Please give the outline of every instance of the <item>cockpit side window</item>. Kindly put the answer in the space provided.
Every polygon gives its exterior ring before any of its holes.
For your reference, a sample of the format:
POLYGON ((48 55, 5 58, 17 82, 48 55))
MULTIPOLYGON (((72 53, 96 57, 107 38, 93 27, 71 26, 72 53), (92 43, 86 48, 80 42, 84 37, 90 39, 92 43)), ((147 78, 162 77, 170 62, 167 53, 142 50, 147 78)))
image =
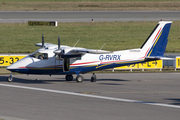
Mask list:
POLYGON ((30 57, 31 57, 43 60, 47 60, 48 58, 48 54, 46 53, 42 53, 36 52, 38 53, 31 54, 30 57))

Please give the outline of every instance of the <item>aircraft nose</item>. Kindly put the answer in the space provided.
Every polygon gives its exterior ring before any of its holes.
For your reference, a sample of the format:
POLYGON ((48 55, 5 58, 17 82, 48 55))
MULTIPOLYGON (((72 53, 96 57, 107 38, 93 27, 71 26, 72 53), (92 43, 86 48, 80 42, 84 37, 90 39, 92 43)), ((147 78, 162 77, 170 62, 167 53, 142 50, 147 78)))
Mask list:
POLYGON ((6 68, 8 70, 12 72, 20 72, 22 68, 23 69, 26 69, 26 66, 31 63, 32 63, 32 59, 30 57, 26 57, 12 64, 6 68))
MULTIPOLYGON (((13 72, 17 72, 16 71, 15 69, 16 69, 13 64, 9 66, 6 68, 6 69, 13 72)), ((15 64, 15 63, 14 62, 14 64, 15 64)))
POLYGON ((7 70, 11 70, 12 69, 11 65, 6 68, 7 70))

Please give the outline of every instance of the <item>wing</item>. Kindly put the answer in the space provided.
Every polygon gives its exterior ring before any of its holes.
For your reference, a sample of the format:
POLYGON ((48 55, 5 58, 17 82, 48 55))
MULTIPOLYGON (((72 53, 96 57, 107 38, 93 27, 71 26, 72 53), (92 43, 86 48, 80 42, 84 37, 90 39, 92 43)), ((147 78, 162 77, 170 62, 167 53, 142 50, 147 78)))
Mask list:
MULTIPOLYGON (((87 53, 94 54, 107 54, 111 52, 109 51, 101 50, 89 49, 78 47, 71 47, 63 45, 60 46, 60 49, 58 49, 58 45, 49 43, 44 43, 44 48, 39 48, 42 49, 55 49, 54 52, 56 55, 59 55, 63 58, 70 58, 79 57, 87 53)), ((42 43, 38 43, 36 44, 35 45, 35 46, 42 47, 42 43)))
MULTIPOLYGON (((48 49, 53 48, 58 48, 58 45, 49 43, 44 43, 44 47, 46 48, 50 48, 48 49)), ((42 43, 38 43, 36 44, 35 45, 35 46, 42 47, 42 43)), ((60 46, 63 48, 68 47, 70 46, 62 45, 60 46)))
POLYGON ((111 52, 109 51, 102 50, 88 49, 72 49, 71 52, 74 53, 85 54, 85 53, 98 54, 107 54, 111 52))
MULTIPOLYGON (((110 51, 100 50, 88 49, 82 48, 78 48, 73 47, 69 48, 65 49, 67 48, 64 49, 64 54, 61 54, 61 57, 64 58, 70 58, 79 57, 87 53, 94 54, 106 54, 110 53, 110 51)), ((57 50, 56 55, 58 52, 57 50)), ((60 51, 59 51, 59 52, 63 53, 60 51)))

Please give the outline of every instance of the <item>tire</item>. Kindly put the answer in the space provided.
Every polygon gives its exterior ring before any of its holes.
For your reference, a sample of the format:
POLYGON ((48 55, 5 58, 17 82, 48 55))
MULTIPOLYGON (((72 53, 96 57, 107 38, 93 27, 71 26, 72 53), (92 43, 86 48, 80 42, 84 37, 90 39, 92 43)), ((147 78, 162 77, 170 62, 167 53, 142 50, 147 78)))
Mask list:
POLYGON ((7 79, 8 82, 12 82, 13 80, 13 78, 9 76, 7 79))
POLYGON ((83 76, 79 75, 76 77, 76 81, 79 83, 84 81, 84 80, 83 76))
POLYGON ((66 75, 65 79, 67 80, 65 81, 72 81, 73 80, 73 76, 71 75, 66 75))
POLYGON ((95 76, 94 72, 91 78, 91 82, 96 82, 96 74, 95 76))
POLYGON ((96 82, 96 77, 94 76, 91 77, 91 82, 96 82))

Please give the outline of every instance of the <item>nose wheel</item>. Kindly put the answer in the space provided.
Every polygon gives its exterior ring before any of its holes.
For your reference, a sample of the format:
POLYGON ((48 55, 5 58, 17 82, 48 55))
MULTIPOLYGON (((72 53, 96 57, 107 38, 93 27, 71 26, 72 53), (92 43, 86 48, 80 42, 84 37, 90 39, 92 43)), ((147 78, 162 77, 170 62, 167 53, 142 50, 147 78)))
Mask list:
POLYGON ((7 79, 8 82, 12 82, 13 81, 12 72, 11 74, 7 79))

